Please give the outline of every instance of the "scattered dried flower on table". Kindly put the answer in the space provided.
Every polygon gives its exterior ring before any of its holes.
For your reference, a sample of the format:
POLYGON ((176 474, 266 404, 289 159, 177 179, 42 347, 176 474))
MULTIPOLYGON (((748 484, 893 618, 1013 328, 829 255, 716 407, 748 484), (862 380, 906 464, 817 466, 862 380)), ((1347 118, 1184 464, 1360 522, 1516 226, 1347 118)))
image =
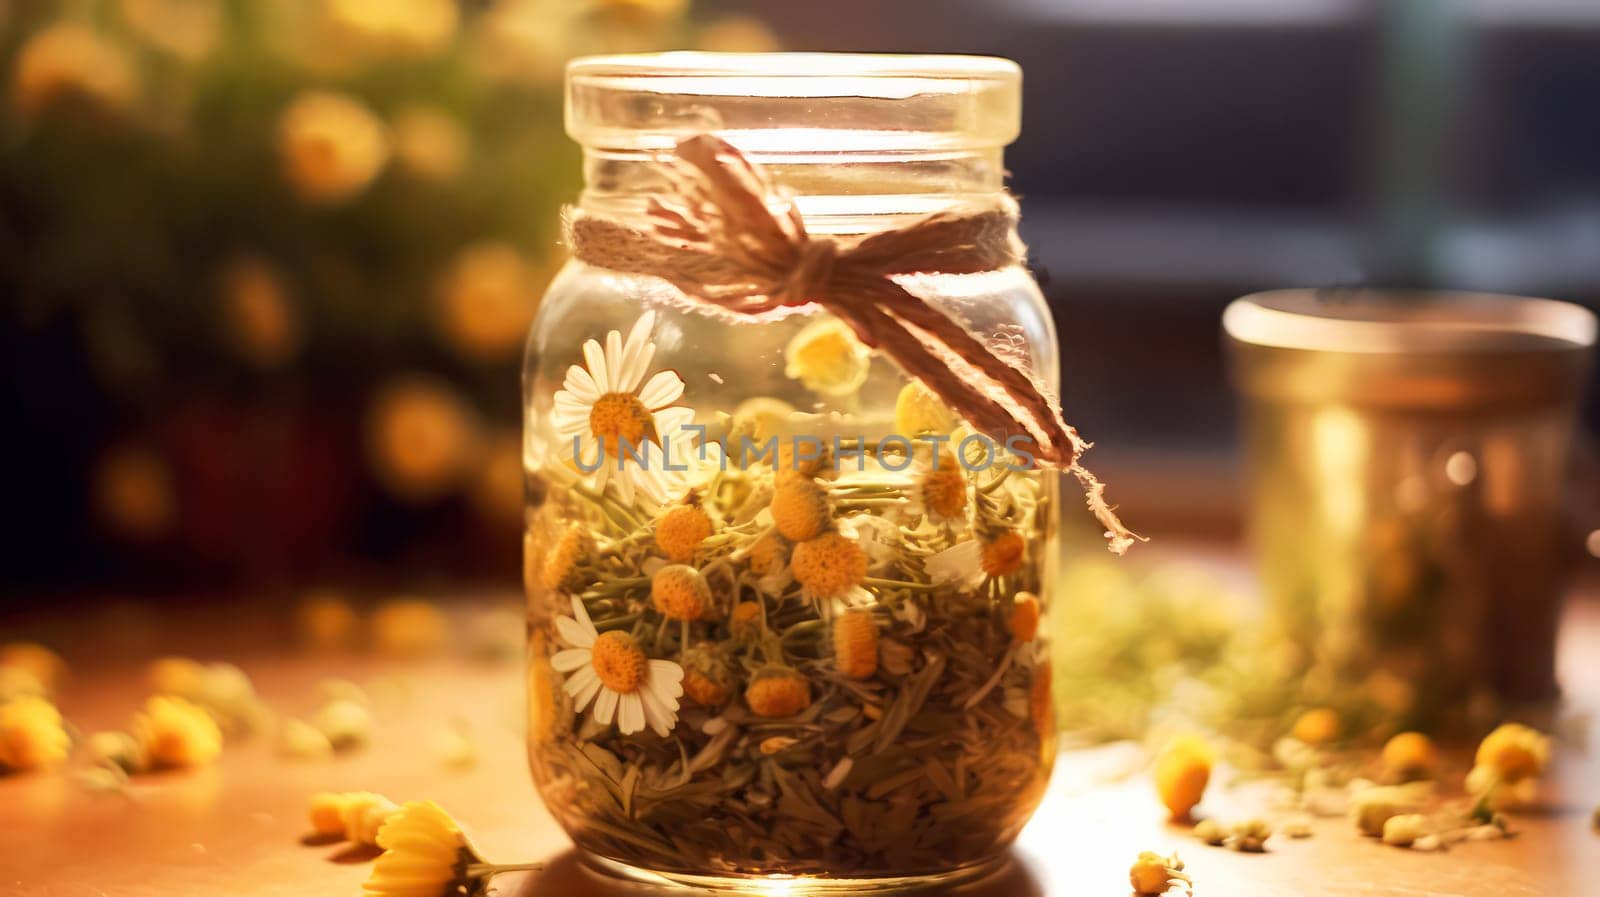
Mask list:
POLYGON ((313 726, 325 736, 333 748, 340 751, 358 748, 367 744, 372 737, 373 723, 371 712, 363 703, 353 700, 343 698, 330 701, 318 710, 312 722, 313 726))
POLYGON ((434 603, 425 599, 405 597, 389 600, 373 611, 370 623, 374 645, 381 654, 398 659, 412 659, 436 653, 445 646, 450 634, 448 618, 434 603))
POLYGON ((223 744, 222 731, 211 715, 200 706, 184 698, 170 695, 156 695, 148 700, 143 711, 137 715, 132 726, 132 732, 153 765, 161 767, 190 768, 208 765, 220 754, 223 744))
POLYGON ((306 721, 296 718, 289 718, 282 722, 279 733, 279 752, 289 759, 311 761, 330 759, 335 751, 332 742, 324 732, 306 721))
POLYGON ((340 806, 340 819, 344 835, 349 841, 376 846, 378 831, 399 809, 398 805, 383 795, 366 791, 344 793, 340 806))
POLYGON ((1549 738, 1536 730, 1518 723, 1507 723, 1498 727, 1483 739, 1476 752, 1475 766, 1490 770, 1498 783, 1515 784, 1527 779, 1540 777, 1548 760, 1549 750, 1549 738))
POLYGON ((85 740, 85 752, 91 764, 98 766, 114 767, 125 773, 133 773, 145 769, 149 764, 149 759, 143 747, 135 737, 124 731, 100 731, 92 734, 85 740))
POLYGON ((1331 708, 1323 707, 1304 711, 1296 720, 1291 729, 1291 735, 1305 744, 1319 746, 1335 741, 1341 734, 1342 722, 1337 711, 1331 708))
POLYGON ((384 851, 374 862, 372 872, 362 888, 371 897, 443 897, 464 892, 477 893, 487 878, 502 872, 541 868, 538 863, 507 865, 486 863, 467 839, 459 825, 448 813, 431 801, 412 801, 391 813, 376 834, 376 844, 384 851))
POLYGON ((1438 761, 1437 750, 1429 737, 1419 732, 1402 732, 1390 738, 1383 747, 1381 757, 1386 777, 1398 783, 1432 778, 1438 761))
POLYGON ((347 649, 354 645, 359 631, 359 616, 342 594, 331 590, 320 589, 306 592, 295 609, 296 629, 302 643, 315 650, 347 649))
POLYGON ((1193 829, 1194 836, 1206 844, 1213 846, 1222 846, 1228 837, 1230 832, 1229 827, 1216 818, 1206 818, 1198 822, 1193 829))
POLYGON ((0 668, 15 669, 26 671, 41 685, 46 693, 56 692, 67 672, 67 666, 60 656, 44 645, 31 642, 12 642, 0 647, 0 668))
POLYGON ((1265 851, 1265 843, 1273 833, 1271 826, 1262 819, 1250 819, 1234 824, 1227 842, 1229 846, 1238 851, 1259 853, 1265 851))
POLYGON ((1175 853, 1168 858, 1152 851, 1142 851, 1129 870, 1129 882, 1135 893, 1142 895, 1158 895, 1166 893, 1176 886, 1182 886, 1191 897, 1193 893, 1193 880, 1184 870, 1184 863, 1175 853))
POLYGON ((1178 735, 1167 743, 1156 760, 1155 777, 1158 795, 1174 819, 1185 819, 1202 798, 1210 777, 1214 754, 1209 744, 1196 734, 1178 735))
POLYGON ((58 766, 67 759, 71 742, 60 713, 54 705, 42 697, 25 695, 0 705, 0 766, 15 771, 30 771, 58 766))
POLYGON ((1385 821, 1382 828, 1381 839, 1386 844, 1399 847, 1410 847, 1419 839, 1428 834, 1429 819, 1425 816, 1420 814, 1400 814, 1391 817, 1385 821))

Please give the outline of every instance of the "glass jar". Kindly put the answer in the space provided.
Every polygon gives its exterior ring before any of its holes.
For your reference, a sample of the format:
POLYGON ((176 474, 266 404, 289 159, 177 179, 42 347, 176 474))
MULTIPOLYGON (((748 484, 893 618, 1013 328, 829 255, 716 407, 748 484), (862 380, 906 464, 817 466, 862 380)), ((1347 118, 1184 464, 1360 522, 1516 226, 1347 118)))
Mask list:
MULTIPOLYGON (((1056 476, 980 433, 818 305, 751 320, 705 311, 660 277, 621 273, 571 260, 554 280, 532 327, 525 370, 526 574, 529 616, 529 753, 534 779, 547 805, 590 862, 613 872, 715 887, 743 887, 753 877, 796 877, 789 889, 896 887, 968 876, 994 866, 1041 799, 1056 750, 1045 633, 1040 621, 1055 556, 1056 476)), ((730 142, 789 192, 808 232, 851 238, 1002 196, 1002 148, 1018 134, 1020 70, 1007 60, 962 57, 671 54, 580 59, 568 68, 567 131, 583 145, 587 183, 578 210, 646 228, 647 201, 672 187, 659 161, 678 139, 708 129, 730 142)), ((1052 391, 1058 384, 1055 330, 1036 284, 1020 265, 976 273, 896 278, 910 293, 949 315, 1052 391)))

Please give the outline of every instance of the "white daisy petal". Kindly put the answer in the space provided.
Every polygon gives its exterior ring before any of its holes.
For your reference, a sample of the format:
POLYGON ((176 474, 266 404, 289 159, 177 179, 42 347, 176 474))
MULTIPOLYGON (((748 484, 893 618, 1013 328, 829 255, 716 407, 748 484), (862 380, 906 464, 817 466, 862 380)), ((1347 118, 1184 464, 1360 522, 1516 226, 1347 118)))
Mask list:
POLYGON ((589 372, 581 365, 574 364, 569 367, 564 380, 564 391, 568 392, 583 401, 593 403, 601 394, 589 372))
POLYGON ((604 394, 611 391, 607 377, 605 356, 598 341, 591 339, 584 342, 583 351, 589 374, 593 378, 595 387, 599 394, 604 394))
POLYGON ((588 644, 592 644, 597 635, 597 631, 581 599, 576 596, 571 596, 571 604, 574 618, 588 634, 588 644))
POLYGON ((617 692, 608 687, 602 687, 594 707, 594 719, 602 725, 612 724, 618 703, 619 696, 617 692))
POLYGON ((568 673, 591 663, 592 655, 592 650, 588 648, 572 648, 557 652, 551 659, 551 666, 556 670, 563 673, 568 673))
POLYGON ((620 332, 616 330, 612 330, 607 333, 604 352, 606 375, 609 386, 609 391, 618 392, 626 392, 631 391, 630 387, 622 381, 622 338, 620 332))
POLYGON ((667 709, 661 697, 656 694, 653 688, 645 687, 639 692, 647 724, 658 734, 664 737, 669 734, 675 723, 675 714, 667 709))
POLYGON ((650 681, 658 686, 655 690, 657 694, 675 699, 683 694, 681 683, 685 672, 678 664, 664 660, 654 659, 649 662, 650 681))
POLYGON ((619 696, 618 728, 621 733, 625 735, 641 731, 645 724, 645 716, 639 693, 636 692, 619 696))
POLYGON ((572 697, 575 712, 581 712, 602 689, 603 684, 592 667, 584 667, 575 673, 568 680, 563 689, 572 697))
MULTIPOLYGON (((624 505, 633 505, 635 492, 633 474, 638 468, 634 466, 626 466, 619 471, 615 480, 619 497, 624 505)), ((609 470, 611 465, 607 464, 602 470, 609 470)))
POLYGON ((593 631, 585 628, 577 621, 565 616, 556 618, 557 631, 562 640, 576 649, 588 650, 593 644, 595 637, 593 631))
POLYGON ((656 348, 654 342, 646 342, 640 350, 636 352, 625 351, 623 374, 624 380, 629 383, 629 391, 636 390, 643 381, 655 354, 656 348))
POLYGON ((663 408, 678 399, 683 394, 684 382, 675 371, 664 370, 657 373, 646 382, 639 393, 639 399, 648 408, 654 410, 663 408))

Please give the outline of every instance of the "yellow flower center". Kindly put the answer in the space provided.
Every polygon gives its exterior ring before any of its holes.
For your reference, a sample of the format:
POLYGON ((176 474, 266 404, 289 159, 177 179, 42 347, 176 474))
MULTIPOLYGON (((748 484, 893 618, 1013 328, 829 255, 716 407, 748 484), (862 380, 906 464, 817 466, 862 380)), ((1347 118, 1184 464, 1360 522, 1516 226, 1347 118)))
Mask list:
POLYGON ((953 456, 946 454, 940 457, 937 469, 931 469, 924 475, 921 495, 925 509, 935 516, 943 518, 957 517, 965 509, 967 502, 966 480, 953 456))
POLYGON ((1036 637, 1041 614, 1039 602, 1034 596, 1026 592, 1019 592, 1015 597, 1008 625, 1010 632, 1017 641, 1024 643, 1031 642, 1036 637))
POLYGON ((1302 713, 1293 725, 1291 733, 1297 739, 1307 744, 1315 745, 1330 742, 1337 738, 1341 729, 1339 713, 1330 708, 1316 708, 1302 713))
POLYGON ((717 707, 724 703, 730 695, 731 690, 729 686, 698 670, 686 669, 682 682, 685 694, 691 700, 704 707, 717 707))
POLYGON ((981 565, 985 573, 992 577, 1004 576, 1015 572, 1021 565, 1026 545, 1022 536, 1013 531, 1007 531, 984 544, 981 553, 981 565))
POLYGON ((851 610, 838 617, 834 622, 832 633, 836 667, 846 676, 857 679, 864 679, 874 675, 878 665, 878 632, 871 611, 851 610))
POLYGON ((791 560, 791 569, 797 582, 815 596, 823 598, 839 597, 863 581, 867 573, 868 559, 858 544, 836 532, 828 532, 814 539, 801 543, 795 547, 791 560))
POLYGON ((825 489, 809 479, 795 478, 784 482, 775 489, 770 505, 775 527, 781 535, 793 541, 804 541, 820 535, 828 524, 829 510, 825 489))
POLYGON ((753 638, 760 634, 762 623, 762 607, 754 601, 745 601, 736 605, 730 614, 729 623, 730 630, 736 638, 746 639, 753 638))
POLYGON ((680 620, 696 620, 702 617, 711 598, 709 588, 703 576, 694 568, 679 564, 665 566, 655 574, 652 580, 651 595, 652 602, 656 609, 669 619, 680 620))
POLYGON ((634 692, 642 685, 647 671, 647 657, 628 634, 618 631, 611 631, 599 635, 591 649, 591 660, 592 666, 603 685, 614 692, 625 694, 634 692))
POLYGON ((637 454, 646 441, 659 443, 653 416, 638 396, 632 393, 611 392, 603 395, 595 401, 590 413, 590 431, 601 443, 602 450, 614 458, 621 457, 624 445, 637 454))
MULTIPOLYGON (((778 533, 769 531, 757 539, 750 548, 747 557, 751 571, 763 576, 777 572, 781 567, 783 562, 782 551, 784 546, 778 533)), ((749 606, 755 608, 753 603, 749 606)))
POLYGON ((778 671, 758 674, 747 687, 745 695, 747 703, 752 712, 759 716, 773 718, 792 716, 809 706, 811 702, 809 686, 805 679, 792 671, 778 671))
POLYGON ((917 380, 902 387, 896 399, 894 417, 896 433, 910 438, 926 433, 946 434, 952 430, 956 422, 954 415, 934 393, 917 380))
POLYGON ((572 524, 561 536, 550 550, 545 560, 541 575, 541 582, 547 588, 554 591, 559 591, 575 584, 571 582, 577 565, 589 546, 586 530, 579 524, 572 524))
POLYGON ((657 544, 670 560, 681 563, 690 560, 697 548, 713 531, 713 525, 708 515, 698 507, 679 505, 668 510, 657 523, 655 538, 657 544))

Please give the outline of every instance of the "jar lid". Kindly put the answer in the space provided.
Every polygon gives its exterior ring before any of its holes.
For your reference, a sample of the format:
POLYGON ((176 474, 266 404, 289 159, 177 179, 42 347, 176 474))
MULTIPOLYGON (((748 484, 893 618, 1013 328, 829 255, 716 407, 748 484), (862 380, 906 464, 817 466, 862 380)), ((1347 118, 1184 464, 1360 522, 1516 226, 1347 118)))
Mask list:
POLYGON ((660 151, 690 133, 714 131, 751 154, 931 152, 1004 147, 1017 137, 1020 125, 1020 68, 1008 59, 972 56, 805 53, 668 53, 583 57, 568 63, 566 87, 566 130, 584 146, 625 151, 660 151))

